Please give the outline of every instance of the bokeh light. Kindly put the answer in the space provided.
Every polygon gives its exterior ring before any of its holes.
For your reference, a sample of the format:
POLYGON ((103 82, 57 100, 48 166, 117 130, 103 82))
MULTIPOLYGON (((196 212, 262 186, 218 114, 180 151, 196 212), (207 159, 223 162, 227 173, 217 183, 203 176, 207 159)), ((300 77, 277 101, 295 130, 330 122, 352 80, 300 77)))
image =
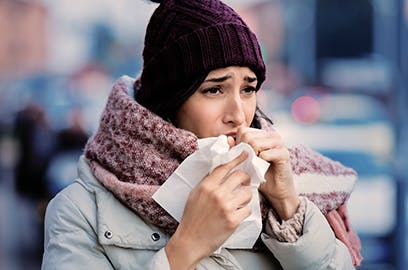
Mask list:
POLYGON ((311 124, 316 122, 320 117, 321 110, 319 102, 314 98, 309 96, 301 96, 294 101, 291 106, 291 113, 294 119, 298 122, 302 124, 311 124))

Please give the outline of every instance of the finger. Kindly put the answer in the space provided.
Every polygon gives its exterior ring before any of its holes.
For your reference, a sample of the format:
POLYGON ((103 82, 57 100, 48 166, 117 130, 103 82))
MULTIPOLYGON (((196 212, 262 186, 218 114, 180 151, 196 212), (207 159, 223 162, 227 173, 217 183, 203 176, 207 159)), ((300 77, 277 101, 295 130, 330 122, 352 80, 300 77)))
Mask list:
POLYGON ((260 152, 258 156, 262 159, 266 161, 276 163, 287 162, 289 159, 289 154, 288 150, 284 147, 279 147, 271 149, 270 149, 260 152))
POLYGON ((233 172, 228 176, 227 177, 222 184, 221 188, 227 192, 230 192, 235 190, 240 187, 245 186, 249 186, 250 184, 250 177, 248 174, 241 170, 237 170, 233 172))
POLYGON ((247 127, 239 127, 236 134, 235 138, 236 144, 241 143, 239 142, 244 142, 243 139, 243 135, 248 133, 252 131, 252 129, 247 127))
POLYGON ((255 133, 250 135, 245 138, 244 139, 245 142, 250 145, 256 154, 258 156, 260 152, 274 148, 279 146, 281 142, 277 140, 273 137, 266 134, 255 133))
POLYGON ((252 198, 252 192, 250 187, 246 186, 244 187, 243 187, 237 192, 235 194, 230 201, 232 205, 233 205, 235 209, 239 209, 249 204, 252 198))
POLYGON ((227 139, 228 144, 230 147, 230 148, 236 145, 235 140, 232 136, 228 136, 227 139))
POLYGON ((247 205, 241 208, 237 209, 234 213, 234 219, 235 219, 240 223, 245 219, 251 215, 251 209, 249 205, 247 203, 247 205))
POLYGON ((237 166, 246 160, 249 154, 245 151, 243 151, 243 152, 231 161, 227 163, 220 165, 215 168, 211 174, 213 176, 221 181, 222 180, 237 166))
POLYGON ((252 147, 254 151, 257 155, 261 152, 272 148, 277 147, 283 144, 283 142, 279 134, 275 132, 271 131, 266 131, 257 129, 249 128, 241 128, 237 134, 236 143, 244 142, 248 144, 252 147))

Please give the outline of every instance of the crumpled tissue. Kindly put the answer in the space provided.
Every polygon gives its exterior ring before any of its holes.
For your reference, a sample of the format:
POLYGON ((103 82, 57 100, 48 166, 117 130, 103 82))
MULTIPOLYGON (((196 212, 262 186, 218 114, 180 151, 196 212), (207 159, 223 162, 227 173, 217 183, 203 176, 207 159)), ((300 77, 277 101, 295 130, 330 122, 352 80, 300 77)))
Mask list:
POLYGON ((249 249, 253 247, 262 229, 262 221, 259 200, 258 187, 264 180, 265 173, 270 164, 256 156, 251 146, 245 143, 241 143, 231 148, 227 142, 227 138, 224 134, 220 136, 202 139, 198 141, 198 150, 184 160, 180 165, 167 180, 153 195, 153 199, 160 205, 175 219, 180 222, 188 196, 192 189, 208 174, 219 165, 224 164, 232 160, 245 150, 249 155, 246 160, 237 166, 234 170, 239 169, 244 171, 250 175, 251 179, 250 188, 252 192, 252 198, 249 204, 252 211, 251 215, 244 220, 236 230, 224 243, 220 248, 243 249, 249 249))

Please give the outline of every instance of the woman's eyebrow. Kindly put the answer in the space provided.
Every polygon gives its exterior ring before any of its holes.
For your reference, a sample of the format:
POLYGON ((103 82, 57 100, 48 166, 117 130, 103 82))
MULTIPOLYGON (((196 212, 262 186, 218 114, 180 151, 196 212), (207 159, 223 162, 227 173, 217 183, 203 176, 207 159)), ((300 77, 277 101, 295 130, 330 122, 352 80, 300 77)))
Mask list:
POLYGON ((247 76, 243 79, 250 83, 257 81, 257 79, 258 78, 254 77, 247 76))
POLYGON ((226 75, 221 77, 209 78, 204 81, 205 82, 215 82, 220 83, 218 82, 223 82, 228 79, 232 77, 231 75, 226 75))
MULTIPOLYGON (((232 77, 231 75, 224 75, 226 76, 219 77, 209 78, 204 81, 205 82, 217 82, 215 83, 223 82, 232 77)), ((250 83, 257 81, 257 78, 255 77, 246 76, 244 79, 246 81, 250 83)))

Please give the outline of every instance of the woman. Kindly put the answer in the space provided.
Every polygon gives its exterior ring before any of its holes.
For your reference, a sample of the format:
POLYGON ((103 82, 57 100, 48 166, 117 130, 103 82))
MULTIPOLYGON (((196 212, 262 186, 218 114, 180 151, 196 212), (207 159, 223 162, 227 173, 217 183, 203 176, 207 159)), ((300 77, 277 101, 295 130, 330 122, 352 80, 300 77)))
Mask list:
POLYGON ((353 269, 360 261, 359 252, 354 250, 347 237, 339 241, 324 216, 329 212, 343 206, 351 190, 339 192, 332 190, 330 199, 321 191, 301 193, 295 186, 295 178, 307 175, 318 178, 323 176, 332 180, 339 176, 351 183, 355 181, 355 172, 304 148, 287 149, 278 133, 272 130, 256 105, 256 93, 265 79, 265 69, 257 39, 234 10, 217 0, 164 0, 151 17, 146 33, 142 76, 137 80, 122 76, 114 85, 97 131, 86 144, 85 155, 79 161, 79 178, 52 200, 47 209, 45 247, 42 269, 72 269, 76 267, 99 269, 353 269), (176 222, 166 211, 153 201, 152 195, 185 159, 198 149, 197 139, 226 135, 230 147, 243 142, 249 144, 257 156, 270 164, 259 190, 263 197, 262 203, 264 228, 257 244, 250 250, 231 249, 219 248, 250 213, 248 205, 251 199, 249 188, 250 178, 247 172, 233 169, 247 159, 248 153, 244 152, 233 160, 217 167, 199 182, 190 192, 180 223, 176 222), (133 87, 134 97, 130 94, 133 87))

